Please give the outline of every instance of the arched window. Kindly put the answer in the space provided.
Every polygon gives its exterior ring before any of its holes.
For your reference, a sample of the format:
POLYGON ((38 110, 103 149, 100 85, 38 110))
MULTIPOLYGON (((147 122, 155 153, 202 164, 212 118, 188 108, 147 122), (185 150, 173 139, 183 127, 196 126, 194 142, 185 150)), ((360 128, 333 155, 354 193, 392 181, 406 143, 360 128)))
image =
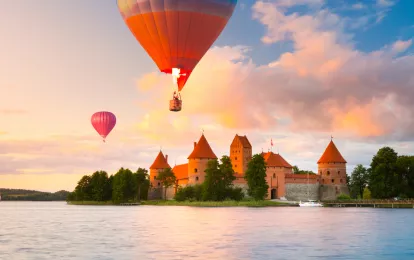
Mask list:
POLYGON ((334 179, 332 179, 331 182, 334 183, 334 179))
POLYGON ((327 171, 327 176, 331 175, 330 174, 330 171, 327 171))
POLYGON ((199 179, 199 177, 196 177, 196 181, 200 180, 199 179))
POLYGON ((338 175, 340 175, 340 171, 338 171, 338 175))
POLYGON ((160 182, 158 182, 158 186, 160 186, 160 182))
POLYGON ((237 156, 236 155, 235 160, 237 160, 237 156))
POLYGON ((276 174, 274 172, 273 177, 274 178, 276 178, 276 174))
POLYGON ((197 173, 198 171, 197 167, 196 169, 195 167, 194 172, 197 173))
POLYGON ((343 179, 340 179, 340 183, 343 183, 343 179))
POLYGON ((234 166, 237 168, 237 165, 234 166))

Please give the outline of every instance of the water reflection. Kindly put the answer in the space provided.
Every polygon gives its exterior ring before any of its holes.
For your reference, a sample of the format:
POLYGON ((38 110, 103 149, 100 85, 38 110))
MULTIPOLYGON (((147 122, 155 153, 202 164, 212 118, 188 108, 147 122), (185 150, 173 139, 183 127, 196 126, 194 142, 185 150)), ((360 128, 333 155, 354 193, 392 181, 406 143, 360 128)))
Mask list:
POLYGON ((412 247, 414 235, 414 226, 411 220, 414 216, 414 210, 406 209, 335 208, 207 208, 143 206, 133 207, 87 206, 70 206, 60 202, 0 202, 0 259, 204 259, 307 259, 311 258, 322 259, 414 259, 414 251, 412 247))

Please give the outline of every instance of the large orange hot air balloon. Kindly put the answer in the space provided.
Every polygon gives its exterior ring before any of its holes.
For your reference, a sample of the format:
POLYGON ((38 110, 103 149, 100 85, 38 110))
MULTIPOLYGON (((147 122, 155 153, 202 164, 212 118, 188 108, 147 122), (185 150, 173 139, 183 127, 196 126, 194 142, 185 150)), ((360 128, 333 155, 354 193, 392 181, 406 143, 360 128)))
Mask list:
MULTIPOLYGON (((153 60, 156 64, 161 72, 171 74, 178 87, 178 91, 182 90, 195 67, 224 29, 234 10, 238 0, 117 0, 119 10, 125 22, 135 37, 153 60)), ((181 111, 181 99, 174 92, 174 98, 170 103, 170 110, 175 111, 181 111), (179 105, 179 107, 171 109, 171 105, 179 105)))

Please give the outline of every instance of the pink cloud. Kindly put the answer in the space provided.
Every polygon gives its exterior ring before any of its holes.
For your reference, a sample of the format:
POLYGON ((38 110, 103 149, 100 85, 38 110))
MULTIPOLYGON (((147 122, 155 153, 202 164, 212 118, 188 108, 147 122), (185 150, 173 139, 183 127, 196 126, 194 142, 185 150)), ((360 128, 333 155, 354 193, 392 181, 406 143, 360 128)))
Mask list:
MULTIPOLYGON (((411 101, 414 97, 414 82, 411 73, 414 67, 414 57, 410 56, 395 58, 391 50, 384 49, 366 54, 356 50, 350 40, 353 36, 343 32, 344 24, 340 17, 326 9, 320 9, 313 15, 286 14, 284 7, 293 6, 293 1, 281 1, 273 3, 259 1, 253 6, 254 17, 266 27, 266 34, 262 39, 264 43, 271 44, 275 42, 288 40, 293 42, 294 50, 281 55, 267 66, 257 66, 249 57, 249 48, 243 46, 229 47, 213 47, 200 62, 182 93, 183 101, 183 110, 178 114, 172 114, 167 110, 169 100, 173 90, 172 80, 167 75, 151 74, 151 83, 158 82, 158 86, 145 86, 145 81, 140 81, 140 88, 146 89, 145 95, 149 96, 151 112, 141 121, 141 128, 155 140, 174 131, 173 120, 183 120, 181 133, 192 132, 196 126, 213 121, 225 129, 259 129, 263 130, 276 129, 285 131, 339 133, 350 138, 371 137, 400 138, 414 136, 413 120, 414 108, 411 101), (161 90, 159 96, 151 96, 155 89, 161 90)), ((302 4, 316 3, 319 1, 303 1, 302 4)))

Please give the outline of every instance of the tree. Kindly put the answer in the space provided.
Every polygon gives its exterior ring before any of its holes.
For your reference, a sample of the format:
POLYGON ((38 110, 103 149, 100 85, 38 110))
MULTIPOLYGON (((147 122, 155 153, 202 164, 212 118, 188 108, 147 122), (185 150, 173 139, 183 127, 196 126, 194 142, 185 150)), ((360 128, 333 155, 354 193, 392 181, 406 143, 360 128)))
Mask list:
POLYGON ((160 182, 161 184, 164 188, 164 199, 166 200, 167 189, 175 184, 176 180, 176 177, 174 173, 171 168, 167 168, 165 169, 159 173, 157 178, 160 182))
POLYGON ((92 198, 92 194, 91 177, 87 175, 84 175, 78 183, 78 184, 75 188, 76 200, 80 201, 85 200, 91 200, 92 198))
POLYGON ((354 169, 352 173, 351 172, 350 185, 350 192, 353 198, 358 198, 356 197, 362 198, 363 196, 364 189, 368 182, 368 177, 367 170, 363 165, 359 164, 354 168, 354 169))
POLYGON ((244 177, 246 179, 248 186, 248 194, 256 200, 263 200, 268 194, 268 189, 269 187, 266 181, 266 163, 263 157, 259 154, 255 154, 250 161, 244 177))
POLYGON ((120 168, 120 170, 114 175, 112 189, 112 200, 115 201, 120 201, 118 202, 124 201, 133 200, 136 194, 137 190, 136 178, 134 178, 133 173, 128 169, 120 168))
POLYGON ((148 170, 143 168, 138 168, 138 169, 135 175, 136 177, 138 188, 138 193, 137 191, 138 197, 138 201, 142 200, 141 199, 141 189, 143 185, 144 185, 147 180, 148 182, 148 170))
POLYGON ((294 174, 317 174, 313 172, 308 170, 301 170, 297 167, 299 166, 297 166, 296 165, 292 167, 292 170, 294 174))
POLYGON ((108 174, 104 171, 97 171, 92 174, 92 175, 90 179, 90 183, 92 191, 92 199, 96 201, 104 201, 106 198, 106 194, 109 187, 108 186, 108 174))
POLYGON ((371 199, 371 193, 368 187, 365 187, 363 193, 363 197, 361 198, 366 199, 371 199))
POLYGON ((236 179, 230 158, 227 156, 222 156, 220 162, 216 159, 208 161, 207 167, 205 171, 205 180, 203 184, 203 200, 222 201, 226 199, 227 195, 232 193, 227 192, 233 187, 233 181, 236 179))
POLYGON ((371 164, 371 168, 368 181, 372 197, 375 198, 389 198, 397 196, 401 192, 398 189, 398 176, 396 164, 398 156, 396 152, 392 148, 388 147, 384 147, 379 149, 377 153, 373 158, 371 164))
POLYGON ((400 192, 399 196, 402 197, 414 198, 414 156, 408 156, 402 155, 404 156, 398 156, 398 158, 396 164, 398 175, 398 188, 400 192))

